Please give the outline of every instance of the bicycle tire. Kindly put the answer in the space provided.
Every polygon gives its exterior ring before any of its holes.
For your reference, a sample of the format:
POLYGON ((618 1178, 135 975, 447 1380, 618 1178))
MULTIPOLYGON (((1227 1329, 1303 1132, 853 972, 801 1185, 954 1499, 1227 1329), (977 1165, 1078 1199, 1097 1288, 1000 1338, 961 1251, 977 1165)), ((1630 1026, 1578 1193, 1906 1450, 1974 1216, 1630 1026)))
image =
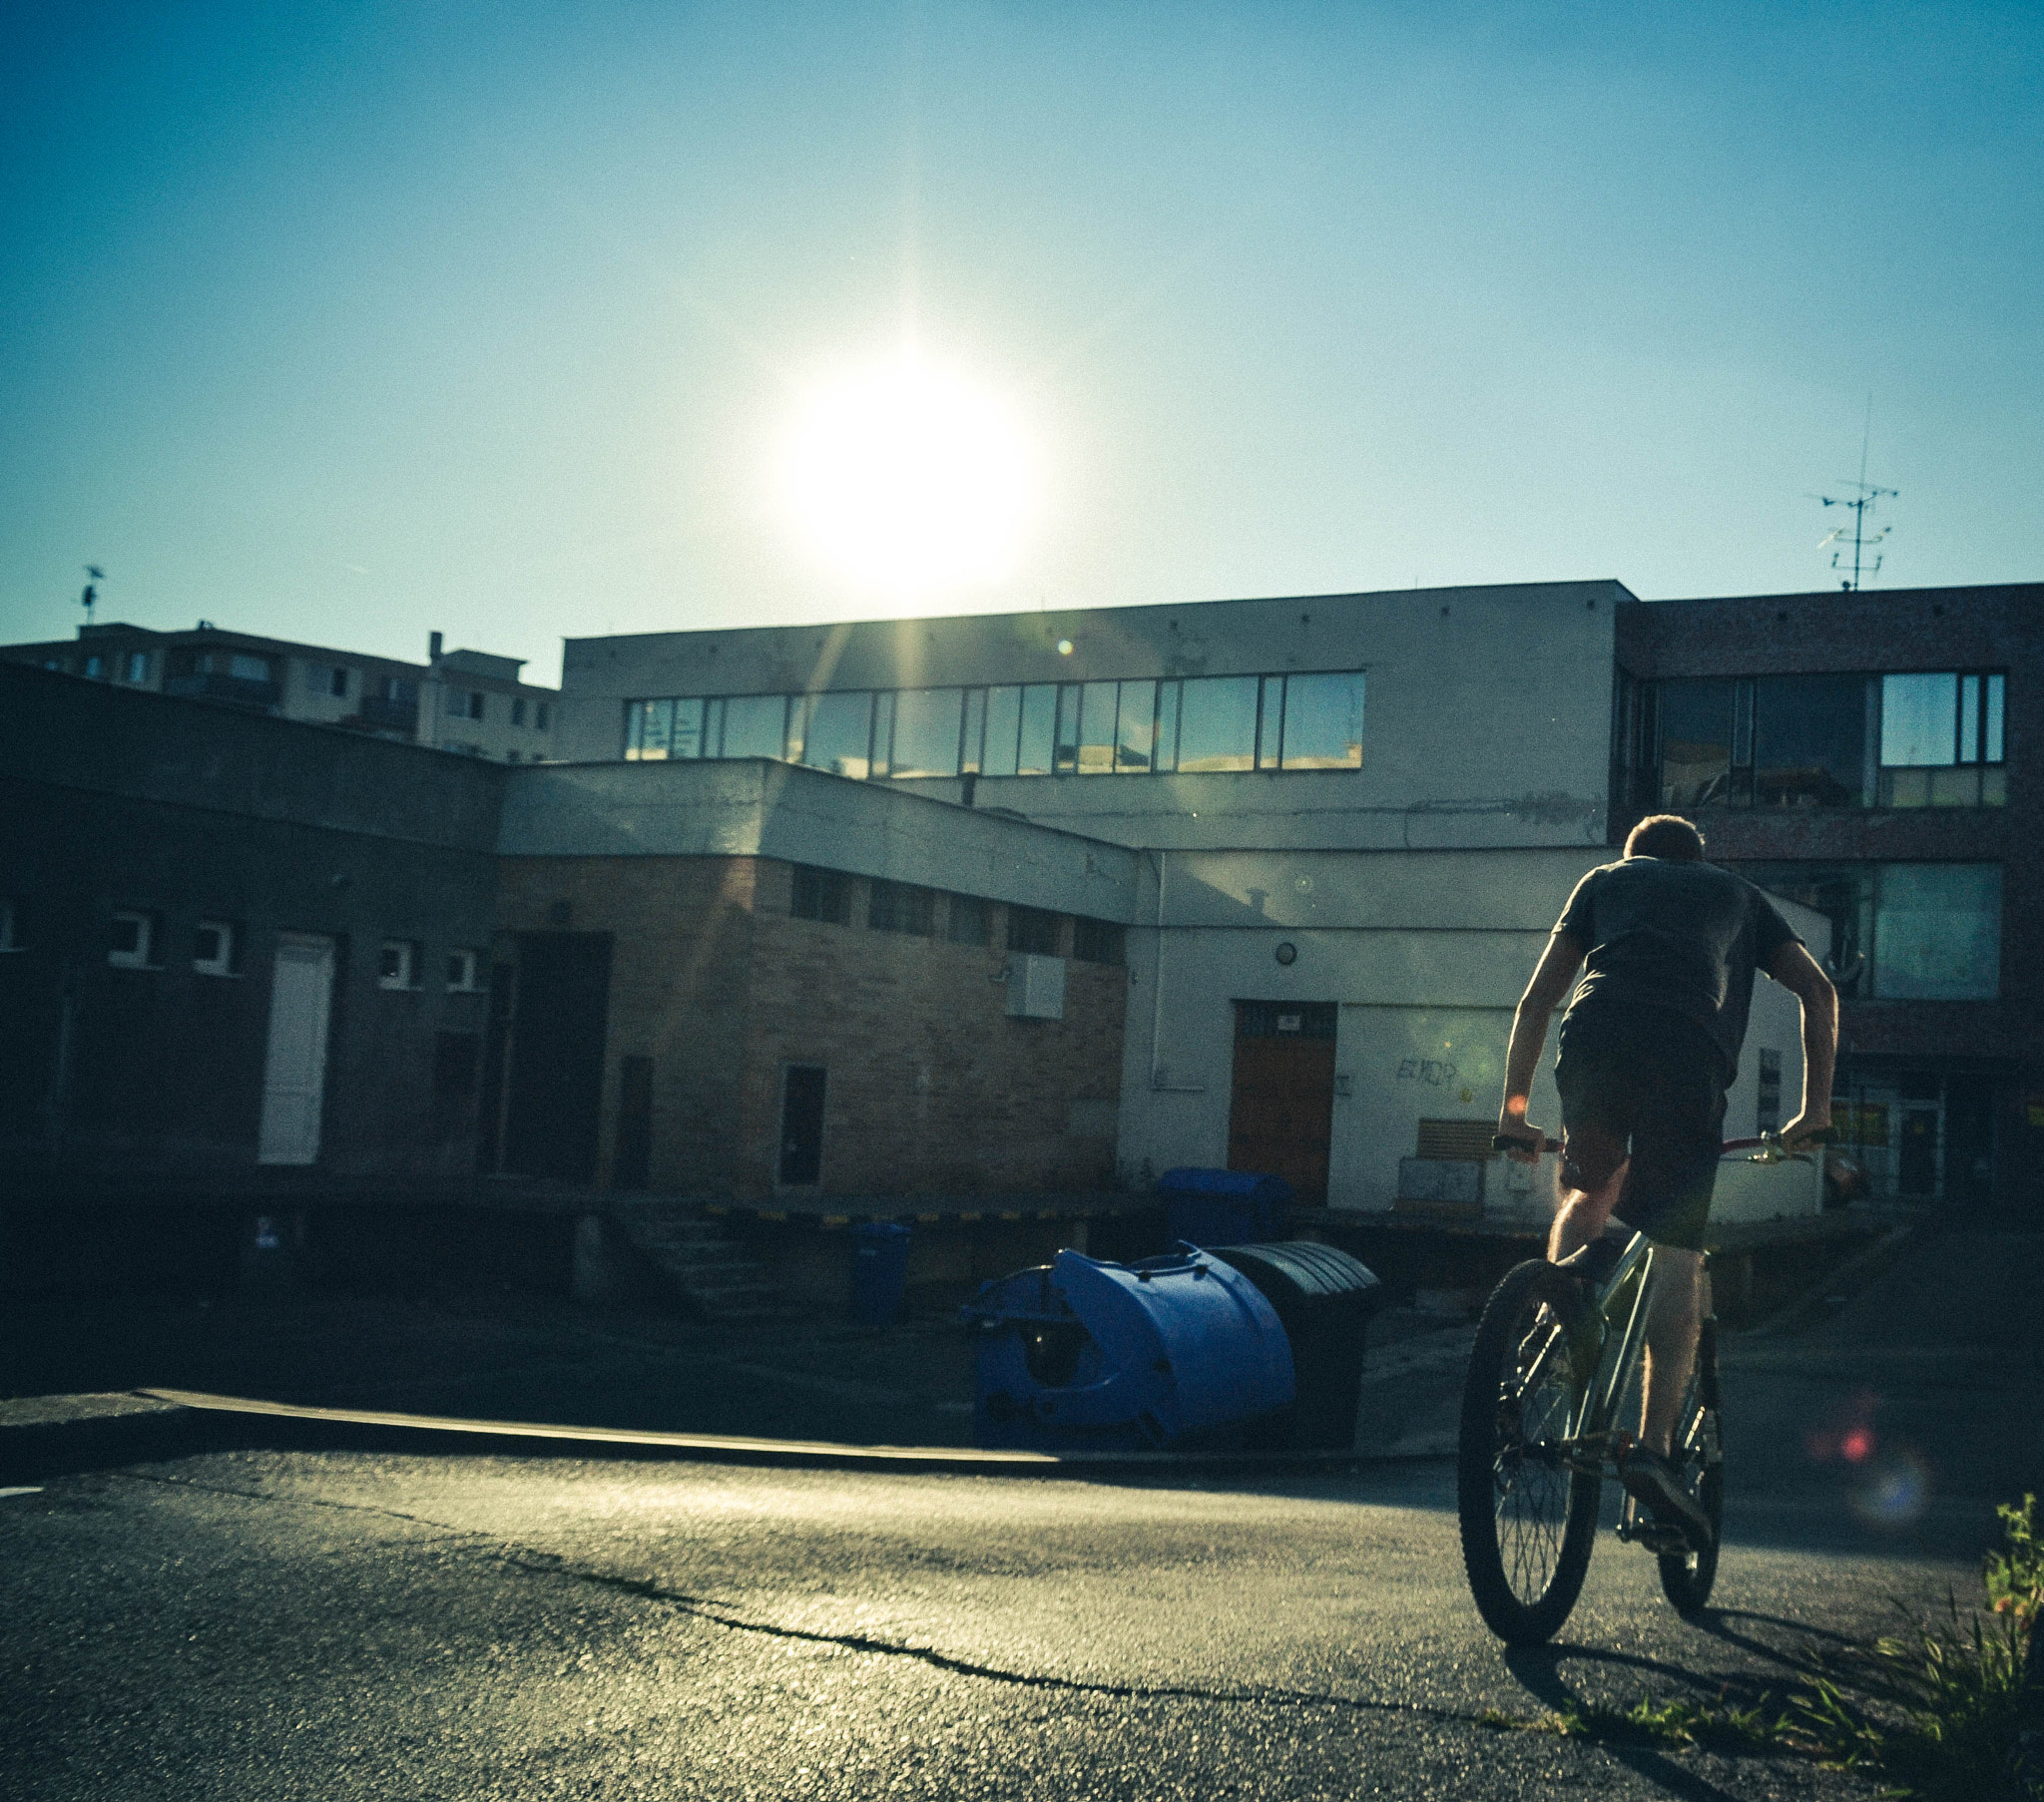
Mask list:
POLYGON ((1601 1475, 1567 1468, 1550 1457, 1527 1458, 1524 1350, 1532 1334, 1552 1335, 1557 1320, 1563 1339, 1534 1370, 1536 1448, 1542 1426, 1558 1436, 1576 1411, 1592 1373, 1578 1370, 1569 1348, 1588 1338, 1589 1308, 1580 1285, 1542 1260, 1519 1264, 1502 1279, 1483 1310, 1465 1382, 1458 1445, 1458 1514, 1464 1561, 1472 1596, 1483 1619, 1499 1637, 1516 1646, 1545 1642, 1564 1624, 1580 1593, 1596 1536, 1601 1475), (1539 1323, 1542 1303, 1553 1311, 1545 1328, 1539 1323))
POLYGON ((1708 1317, 1702 1324, 1695 1366, 1679 1419, 1682 1424, 1678 1463, 1685 1481, 1711 1522, 1711 1540, 1708 1547, 1658 1558, 1662 1586, 1672 1606, 1685 1615, 1701 1611, 1707 1604, 1718 1569, 1724 1506, 1724 1470, 1721 1393, 1717 1355, 1717 1321, 1708 1317))

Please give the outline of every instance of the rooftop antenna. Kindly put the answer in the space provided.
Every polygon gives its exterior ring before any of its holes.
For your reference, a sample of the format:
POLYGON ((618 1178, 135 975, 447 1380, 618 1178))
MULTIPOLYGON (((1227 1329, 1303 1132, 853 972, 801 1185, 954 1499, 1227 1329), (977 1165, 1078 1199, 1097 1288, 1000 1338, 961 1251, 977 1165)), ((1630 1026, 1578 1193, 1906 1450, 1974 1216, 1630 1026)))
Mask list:
MULTIPOLYGON (((1878 548, 1891 530, 1890 526, 1868 532, 1868 518, 1881 498, 1898 498, 1897 490, 1866 483, 1872 395, 1869 391, 1862 441, 1862 455, 1858 479, 1838 484, 1854 491, 1852 498, 1811 495, 1827 509, 1835 506, 1847 509, 1851 513, 1849 578, 1840 583, 1845 593, 1860 590, 1863 580, 1877 575, 1885 556, 1878 548)), ((1843 572, 1847 567, 1846 527, 1842 524, 1819 541, 1818 550, 1834 545, 1831 568, 1843 572)))
POLYGON ((81 595, 81 604, 85 610, 87 627, 94 625, 94 612, 98 598, 95 585, 105 580, 104 571, 97 566, 84 566, 89 580, 81 595))

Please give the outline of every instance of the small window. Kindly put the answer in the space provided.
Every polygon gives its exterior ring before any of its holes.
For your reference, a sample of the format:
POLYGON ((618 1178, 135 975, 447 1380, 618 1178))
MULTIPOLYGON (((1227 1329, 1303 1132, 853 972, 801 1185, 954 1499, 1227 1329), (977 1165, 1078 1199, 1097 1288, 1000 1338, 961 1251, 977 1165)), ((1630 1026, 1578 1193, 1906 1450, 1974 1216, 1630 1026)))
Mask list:
POLYGON ((841 925, 849 925, 851 879, 842 872, 804 865, 794 865, 792 873, 792 890, 790 910, 791 917, 841 925))
POLYGON ((229 673, 234 679, 266 682, 270 679, 270 664, 266 658, 243 654, 233 654, 229 660, 229 673))
POLYGON ((119 910, 113 914, 110 928, 108 963, 118 968, 143 969, 151 967, 156 934, 156 916, 142 910, 119 910))
POLYGON ((149 654, 145 652, 132 652, 127 655, 125 662, 125 679, 131 683, 142 683, 148 679, 149 668, 149 654))
POLYGON ((345 698, 348 691, 348 672, 346 668, 335 666, 328 672, 328 687, 330 695, 335 698, 345 698))
POLYGON ((415 985, 418 962, 418 946, 411 941, 385 940, 379 948, 378 983, 380 988, 393 991, 412 989, 415 985))
POLYGON ((991 942, 991 908, 983 898, 955 894, 950 897, 945 937, 952 943, 987 947, 991 942))
POLYGON ((526 699, 521 696, 514 696, 511 701, 510 715, 512 725, 524 725, 526 718, 526 699))
POLYGON ((1009 952, 1054 956, 1061 955, 1062 916, 1054 912, 1021 906, 1011 906, 1008 910, 1008 947, 1009 952))
POLYGON ((238 935, 234 923, 216 920, 202 920, 197 928, 193 968, 198 974, 225 977, 237 974, 238 935))
POLYGON ((106 676, 106 661, 99 653, 87 656, 84 662, 84 674, 88 678, 99 679, 106 676))
POLYGON ((473 720, 482 721, 485 716, 485 694, 481 691, 469 691, 465 698, 465 716, 473 720))
POLYGON ((479 990, 479 958, 476 950, 463 948, 450 951, 447 958, 446 985, 448 991, 456 993, 473 993, 479 990))
POLYGON ((535 729, 543 730, 548 729, 549 723, 549 703, 542 700, 535 703, 534 718, 535 729))
POLYGON ((872 929, 927 937, 933 932, 935 891, 918 886, 875 878, 871 885, 867 923, 872 929))
POLYGON ((24 950, 23 929, 21 915, 14 901, 0 898, 0 954, 24 950))
POLYGON ((68 667, 66 660, 59 658, 51 658, 43 660, 42 667, 46 672, 65 673, 68 667))
POLYGON ((1122 966, 1125 962, 1125 927, 1119 924, 1080 916, 1074 919, 1073 957, 1077 960, 1103 965, 1122 966))

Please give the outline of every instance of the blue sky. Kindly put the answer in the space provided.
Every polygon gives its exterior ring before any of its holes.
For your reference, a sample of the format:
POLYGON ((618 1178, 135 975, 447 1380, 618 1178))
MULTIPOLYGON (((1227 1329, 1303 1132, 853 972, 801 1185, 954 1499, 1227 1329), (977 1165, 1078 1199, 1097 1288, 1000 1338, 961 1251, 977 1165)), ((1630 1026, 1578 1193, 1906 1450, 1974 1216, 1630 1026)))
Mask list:
POLYGON ((889 349, 911 309, 925 345, 1011 401, 1039 448, 1042 504, 1011 575, 919 602, 945 612, 1613 576, 1648 598, 1829 587, 1818 492, 1856 473, 1869 391, 1873 478, 1900 490, 1880 586, 2044 579, 2044 7, 1325 5, 835 4, 13 7, 0 31, 0 624, 8 640, 70 633, 85 562, 108 569, 102 620, 221 625, 416 657, 429 627, 555 675, 562 636, 871 616, 890 605, 811 560, 782 516, 770 461, 807 381, 889 349))

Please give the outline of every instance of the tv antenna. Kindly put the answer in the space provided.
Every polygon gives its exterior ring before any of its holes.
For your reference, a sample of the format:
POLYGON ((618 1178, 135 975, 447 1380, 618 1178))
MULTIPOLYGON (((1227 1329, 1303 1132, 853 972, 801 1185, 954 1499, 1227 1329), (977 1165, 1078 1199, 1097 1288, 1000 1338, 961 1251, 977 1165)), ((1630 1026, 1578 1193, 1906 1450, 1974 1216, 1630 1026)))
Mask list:
POLYGON ((94 622, 94 612, 98 598, 96 585, 105 580, 104 571, 96 565, 84 566, 89 580, 80 597, 86 616, 86 623, 89 628, 94 622))
POLYGON ((1878 574, 1885 555, 1879 548, 1891 530, 1890 526, 1868 531, 1869 518, 1881 498, 1898 498, 1898 491, 1866 482, 1872 396, 1869 392, 1862 441, 1862 457, 1857 481, 1840 481, 1839 486, 1853 490, 1852 496, 1810 495, 1825 508, 1842 507, 1852 515, 1849 529, 1842 523, 1819 541, 1818 550, 1833 546, 1831 569, 1843 572, 1847 567, 1847 535, 1849 530, 1849 577, 1840 584, 1846 593, 1859 590, 1864 580, 1878 574))

